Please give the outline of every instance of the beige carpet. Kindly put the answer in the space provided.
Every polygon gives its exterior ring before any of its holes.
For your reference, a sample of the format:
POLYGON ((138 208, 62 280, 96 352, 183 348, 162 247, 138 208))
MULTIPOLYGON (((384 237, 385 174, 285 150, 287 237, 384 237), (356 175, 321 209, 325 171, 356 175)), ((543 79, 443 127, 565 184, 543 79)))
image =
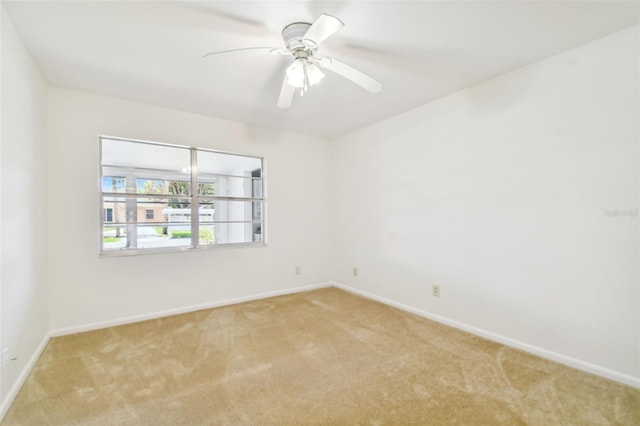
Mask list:
POLYGON ((640 391, 542 359, 335 289, 328 288, 52 339, 6 417, 2 425, 85 425, 324 424, 351 425, 355 424, 558 425, 600 425, 615 424, 640 425, 640 391))

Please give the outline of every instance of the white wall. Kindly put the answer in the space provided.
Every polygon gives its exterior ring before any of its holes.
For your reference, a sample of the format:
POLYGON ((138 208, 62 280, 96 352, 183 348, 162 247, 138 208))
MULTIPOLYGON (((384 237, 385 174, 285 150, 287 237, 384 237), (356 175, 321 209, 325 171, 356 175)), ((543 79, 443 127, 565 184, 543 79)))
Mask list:
POLYGON ((335 276, 340 283, 497 335, 605 369, 609 369, 640 384, 640 305, 638 259, 639 138, 638 27, 607 37, 502 76, 337 139, 332 144, 334 205, 339 207, 334 218, 335 276), (626 210, 627 217, 607 217, 608 210, 626 210), (431 296, 431 285, 441 285, 441 298, 431 296), (353 266, 359 267, 359 277, 351 276, 353 266))
POLYGON ((46 88, 44 80, 30 58, 16 32, 13 23, 3 11, 1 15, 2 52, 1 83, 1 124, 0 220, 1 238, 0 275, 1 323, 0 348, 7 348, 9 357, 18 357, 1 372, 1 391, 2 411, 7 408, 8 399, 25 368, 48 332, 48 295, 45 280, 43 255, 44 227, 46 208, 43 201, 45 183, 44 162, 44 115, 46 88))
POLYGON ((328 143, 322 139, 241 124, 118 99, 58 88, 49 88, 47 141, 49 145, 47 182, 48 234, 47 260, 50 279, 51 325, 54 330, 107 321, 251 295, 328 282, 330 277, 328 223, 328 143), (100 210, 98 194, 99 173, 98 134, 194 146, 265 157, 268 246, 260 248, 219 248, 191 252, 108 258, 99 258, 99 228, 100 210), (294 275, 295 265, 301 266, 301 275, 294 275))

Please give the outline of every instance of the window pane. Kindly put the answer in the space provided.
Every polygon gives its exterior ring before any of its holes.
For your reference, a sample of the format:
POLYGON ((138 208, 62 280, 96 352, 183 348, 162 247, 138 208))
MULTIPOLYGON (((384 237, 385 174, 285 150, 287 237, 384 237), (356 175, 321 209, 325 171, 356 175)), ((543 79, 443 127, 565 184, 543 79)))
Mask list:
POLYGON ((206 196, 210 196, 217 195, 216 190, 219 186, 217 177, 213 177, 205 180, 203 177, 199 176, 198 181, 198 195, 206 196))
POLYGON ((136 193, 141 194, 168 195, 174 195, 187 196, 191 195, 191 184, 190 180, 169 180, 146 178, 136 178, 136 193))
POLYGON ((105 222, 103 226, 103 250, 109 250, 172 247, 191 246, 191 206, 188 198, 165 199, 136 197, 106 197, 103 203, 103 210, 105 214, 105 222))
POLYGON ((190 224, 177 226, 142 224, 135 225, 104 225, 103 230, 103 248, 105 251, 114 250, 131 249, 176 247, 191 246, 191 240, 190 224), (135 238, 128 238, 134 234, 127 233, 133 229, 135 230, 135 238))
POLYGON ((189 173, 190 169, 190 149, 186 147, 175 147, 145 143, 129 141, 106 139, 102 139, 102 166, 116 166, 120 168, 143 169, 149 169, 171 171, 176 171, 184 173, 189 173))
POLYGON ((212 201, 202 201, 200 204, 200 222, 230 222, 253 221, 262 221, 262 202, 242 201, 235 201, 216 200, 212 201))
POLYGON ((126 198, 105 197, 103 203, 103 209, 104 215, 103 219, 105 223, 110 223, 117 224, 115 223, 123 224, 127 222, 127 215, 126 198))
POLYGON ((242 198, 249 198, 253 197, 260 198, 262 195, 262 179, 260 178, 213 175, 199 176, 198 195, 205 196, 235 197, 242 198))
POLYGON ((174 195, 187 196, 191 195, 191 178, 189 174, 159 172, 129 170, 128 176, 115 176, 115 174, 123 174, 127 171, 116 168, 110 167, 108 168, 103 168, 102 189, 103 192, 138 194, 168 195, 174 195), (139 173, 137 178, 133 173, 139 173))
POLYGON ((168 207, 162 210, 166 218, 167 230, 167 235, 171 238, 183 238, 190 237, 191 223, 191 208, 189 204, 185 204, 180 207, 168 207), (188 236, 184 233, 188 231, 188 236))
POLYGON ((143 223, 147 222, 160 223, 176 221, 181 222, 190 222, 191 206, 188 198, 166 198, 120 197, 105 197, 103 202, 104 220, 105 223, 117 223, 121 224, 132 223, 143 223))
POLYGON ((124 193, 126 189, 125 177, 113 176, 102 176, 102 191, 105 192, 120 193, 124 193))
POLYGON ((103 227, 103 250, 114 250, 126 248, 127 242, 127 227, 124 225, 118 225, 120 226, 105 224, 103 227))
POLYGON ((240 201, 228 201, 217 200, 200 203, 200 227, 200 245, 259 242, 263 241, 262 232, 263 225, 262 218, 262 202, 240 201))
POLYGON ((179 225, 169 225, 165 226, 159 225, 138 225, 137 230, 137 248, 154 248, 177 247, 191 246, 191 228, 190 224, 181 224, 179 225))
POLYGON ((246 243, 262 241, 262 223, 243 222, 241 223, 235 222, 231 223, 225 222, 217 222, 210 224, 200 224, 200 236, 199 241, 201 245, 246 243))
POLYGON ((261 177, 262 159, 258 158, 229 154, 204 151, 197 151, 198 159, 198 173, 205 175, 215 174, 218 175, 226 175, 244 177, 251 177, 253 172, 255 174, 261 173, 256 177, 261 177))
POLYGON ((191 193, 191 180, 168 180, 144 178, 136 178, 136 193, 141 194, 166 195, 179 195, 188 197, 191 193))

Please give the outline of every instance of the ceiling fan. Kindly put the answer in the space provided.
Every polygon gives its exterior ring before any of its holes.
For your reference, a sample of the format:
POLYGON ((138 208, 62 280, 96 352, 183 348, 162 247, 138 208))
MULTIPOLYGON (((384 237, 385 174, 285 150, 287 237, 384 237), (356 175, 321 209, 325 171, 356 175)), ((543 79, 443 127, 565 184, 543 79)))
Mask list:
POLYGON ((334 16, 323 14, 312 24, 303 22, 292 23, 284 27, 282 34, 286 48, 268 47, 253 47, 206 53, 203 58, 221 54, 243 51, 254 51, 276 55, 292 56, 294 59, 292 64, 287 68, 277 104, 278 108, 287 108, 291 105, 296 89, 303 95, 308 88, 320 82, 324 76, 323 70, 331 71, 345 78, 372 93, 379 93, 383 86, 376 80, 348 65, 333 58, 316 56, 316 52, 322 43, 344 26, 343 22, 334 16))

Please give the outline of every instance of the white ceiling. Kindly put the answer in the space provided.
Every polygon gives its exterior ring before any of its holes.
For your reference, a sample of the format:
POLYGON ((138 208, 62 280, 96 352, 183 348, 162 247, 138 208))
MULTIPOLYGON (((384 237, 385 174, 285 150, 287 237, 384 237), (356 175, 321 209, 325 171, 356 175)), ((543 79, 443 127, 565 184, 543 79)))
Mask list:
POLYGON ((514 1, 311 1, 239 1, 213 2, 179 1, 174 2, 130 1, 1 1, 49 83, 243 122, 327 137, 333 137, 400 113, 486 79, 639 23, 639 1, 514 1), (297 95, 290 110, 280 110, 276 106, 284 70, 292 58, 257 54, 233 54, 200 59, 206 52, 254 46, 284 46, 279 32, 287 24, 298 21, 313 22, 322 13, 336 15, 346 26, 322 45, 317 55, 335 57, 378 79, 384 85, 381 93, 373 95, 332 73, 300 99, 297 95))

